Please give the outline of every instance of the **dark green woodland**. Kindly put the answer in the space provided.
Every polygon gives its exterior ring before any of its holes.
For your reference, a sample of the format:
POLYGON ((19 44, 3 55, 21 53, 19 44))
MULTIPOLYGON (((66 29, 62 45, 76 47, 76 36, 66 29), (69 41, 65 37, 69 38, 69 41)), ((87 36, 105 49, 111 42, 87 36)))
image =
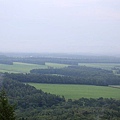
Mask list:
MULTIPOLYGON (((101 98, 103 97, 97 98, 79 98, 78 100, 74 100, 70 99, 66 100, 64 96, 61 96, 44 92, 35 88, 35 87, 28 85, 27 83, 39 83, 62 84, 69 84, 92 85, 101 86, 116 85, 120 85, 119 67, 116 63, 120 63, 120 58, 113 58, 109 59, 108 57, 99 58, 99 57, 92 57, 75 56, 68 56, 67 58, 63 57, 59 58, 58 57, 54 58, 50 57, 24 57, 16 56, 12 57, 0 56, 0 64, 12 65, 14 62, 18 62, 44 65, 46 62, 64 64, 68 64, 68 67, 60 68, 49 67, 48 69, 33 69, 28 73, 0 73, 0 120, 120 120, 120 100, 115 99, 111 98, 101 98), (99 68, 83 66, 78 66, 78 63, 83 63, 115 63, 116 65, 118 67, 115 67, 110 70, 99 68), (116 75, 114 71, 118 73, 116 75)), ((118 87, 114 89, 119 89, 118 87)))
MULTIPOLYGON (((17 81, 8 79, 4 79, 2 86, 3 86, 9 100, 9 104, 14 105, 15 105, 15 109, 14 107, 15 112, 16 120, 60 120, 77 120, 81 119, 90 120, 95 120, 99 118, 101 120, 111 119, 112 120, 119 120, 120 116, 120 100, 111 99, 103 98, 94 99, 92 98, 89 99, 85 98, 81 98, 78 100, 74 100, 70 99, 66 101, 64 97, 56 96, 58 95, 53 95, 48 93, 44 93, 42 90, 38 90, 33 87, 26 84, 21 83, 17 81)), ((14 109, 11 106, 10 111, 14 109)), ((1 107, 0 106, 0 110, 2 110, 3 111, 1 107)), ((13 119, 9 119, 7 120, 11 120, 13 119)))

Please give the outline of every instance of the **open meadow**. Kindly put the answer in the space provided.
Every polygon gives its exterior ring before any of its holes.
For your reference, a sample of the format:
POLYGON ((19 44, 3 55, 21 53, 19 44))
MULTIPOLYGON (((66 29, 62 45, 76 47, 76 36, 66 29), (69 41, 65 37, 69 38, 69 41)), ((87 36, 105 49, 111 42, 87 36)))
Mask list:
POLYGON ((50 63, 46 62, 45 65, 51 67, 55 68, 59 68, 68 67, 70 65, 64 64, 54 63, 50 63))
POLYGON ((29 85, 31 85, 37 88, 38 89, 40 89, 44 91, 45 92, 54 94, 58 95, 63 96, 67 99, 78 99, 83 97, 88 98, 97 98, 101 97, 106 98, 111 98, 120 99, 120 89, 104 86, 100 86, 84 85, 74 85, 66 84, 68 85, 64 84, 43 84, 33 83, 29 83, 29 85))
POLYGON ((17 62, 13 62, 13 65, 4 64, 0 64, 0 72, 4 72, 15 73, 28 73, 31 71, 29 70, 36 69, 48 69, 49 67, 58 68, 62 68, 67 66, 69 65, 64 64, 50 63, 45 63, 45 65, 32 64, 26 63, 17 62))
MULTIPOLYGON (((32 64, 26 63, 17 62, 13 62, 13 65, 4 64, 0 64, 0 72, 4 72, 15 73, 28 73, 31 71, 29 70, 36 69, 47 69, 51 67, 56 68, 61 68, 70 66, 66 64, 50 63, 46 62, 45 65, 32 64)), ((111 70, 113 68, 120 68, 120 64, 106 63, 79 63, 80 66, 85 66, 89 67, 100 68, 108 70, 111 70)))
POLYGON ((44 65, 30 64, 26 63, 14 62, 13 65, 1 64, 0 65, 0 72, 4 72, 15 73, 28 73, 31 71, 29 70, 36 69, 44 69, 48 67, 44 65))
POLYGON ((113 68, 120 68, 120 64, 116 63, 80 63, 77 65, 84 66, 91 67, 104 69, 109 70, 111 70, 113 68))

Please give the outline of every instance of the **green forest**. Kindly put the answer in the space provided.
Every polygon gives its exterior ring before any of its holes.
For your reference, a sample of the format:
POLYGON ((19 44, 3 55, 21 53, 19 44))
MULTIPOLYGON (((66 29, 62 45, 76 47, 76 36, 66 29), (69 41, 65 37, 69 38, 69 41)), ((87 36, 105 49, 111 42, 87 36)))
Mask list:
POLYGON ((100 68, 95 68, 83 66, 68 66, 68 67, 56 69, 52 68, 48 69, 34 69, 29 72, 31 73, 25 74, 19 74, 10 73, 12 74, 6 73, 5 72, 6 77, 16 80, 20 81, 21 82, 29 82, 44 83, 61 84, 81 84, 92 85, 105 86, 112 85, 116 85, 120 84, 120 76, 114 75, 112 71, 105 70, 100 68))
MULTIPOLYGON (((32 69, 27 73, 23 73, 1 72, 0 75, 0 120, 120 120, 120 99, 98 97, 100 98, 86 98, 82 97, 78 99, 66 99, 65 96, 62 96, 45 92, 41 89, 37 89, 34 87, 29 85, 29 83, 40 83, 51 84, 82 85, 106 86, 111 86, 111 87, 115 85, 120 86, 120 78, 119 74, 114 74, 113 70, 119 71, 119 65, 120 61, 117 57, 116 59, 110 58, 87 57, 87 60, 83 57, 78 57, 73 59, 73 56, 69 58, 65 58, 63 57, 59 58, 43 57, 14 57, 0 56, 0 64, 11 65, 15 62, 27 63, 31 65, 45 65, 47 61, 53 64, 58 64, 58 66, 61 64, 62 67, 46 66, 48 67, 40 68, 39 67, 35 68, 31 67, 32 69), (109 64, 113 63, 115 64, 114 68, 109 69, 109 70, 96 67, 91 67, 83 65, 80 67, 79 63, 109 63, 109 64), (4 110, 9 111, 8 114, 4 114, 4 110)), ((112 89, 120 89, 118 87, 112 89)))
POLYGON ((61 97, 56 95, 48 94, 50 93, 45 93, 41 90, 38 90, 31 86, 27 84, 24 84, 20 82, 13 80, 8 79, 4 79, 3 83, 2 84, 7 95, 8 95, 9 101, 11 105, 15 105, 15 111, 14 113, 16 117, 16 120, 77 120, 81 119, 90 120, 95 120, 99 118, 101 120, 111 119, 114 120, 119 120, 120 116, 120 100, 111 99, 105 98, 99 98, 95 99, 91 98, 90 99, 86 98, 81 98, 77 100, 68 99, 67 102, 64 97, 65 96, 61 97))

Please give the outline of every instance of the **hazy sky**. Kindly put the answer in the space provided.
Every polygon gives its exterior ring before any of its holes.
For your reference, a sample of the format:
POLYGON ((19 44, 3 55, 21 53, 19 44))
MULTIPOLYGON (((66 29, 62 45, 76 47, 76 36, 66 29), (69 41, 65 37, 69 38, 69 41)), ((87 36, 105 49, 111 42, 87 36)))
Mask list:
POLYGON ((120 50, 120 0, 0 0, 0 52, 35 52, 39 53, 44 52, 74 53, 84 53, 115 54, 119 54, 120 50))

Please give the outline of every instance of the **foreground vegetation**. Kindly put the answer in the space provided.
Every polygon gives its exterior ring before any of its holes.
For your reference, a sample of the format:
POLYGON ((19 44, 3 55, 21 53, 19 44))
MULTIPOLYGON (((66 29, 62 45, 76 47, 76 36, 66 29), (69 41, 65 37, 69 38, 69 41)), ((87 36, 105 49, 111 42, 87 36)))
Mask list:
POLYGON ((61 84, 43 84, 33 83, 29 83, 29 85, 31 85, 38 89, 42 89, 45 92, 58 95, 63 96, 67 99, 78 99, 83 97, 86 98, 97 98, 101 97, 106 98, 111 98, 120 99, 120 89, 109 87, 103 86, 98 86, 82 85, 73 85, 69 84, 65 85, 61 84))
POLYGON ((89 120, 97 120, 95 119, 104 120, 108 119, 113 120, 119 120, 120 116, 119 111, 120 113, 120 100, 116 100, 111 98, 110 99, 106 98, 95 98, 97 99, 89 98, 81 98, 77 100, 67 99, 69 100, 65 101, 64 97, 62 97, 43 92, 42 90, 38 90, 31 86, 15 81, 8 79, 4 79, 2 84, 1 84, 4 88, 6 92, 8 95, 9 100, 11 104, 16 103, 15 113, 16 115, 16 120, 78 120, 82 119, 89 120))
POLYGON ((11 105, 10 104, 4 90, 1 90, 0 93, 0 120, 15 120, 15 114, 14 107, 15 106, 11 105))

